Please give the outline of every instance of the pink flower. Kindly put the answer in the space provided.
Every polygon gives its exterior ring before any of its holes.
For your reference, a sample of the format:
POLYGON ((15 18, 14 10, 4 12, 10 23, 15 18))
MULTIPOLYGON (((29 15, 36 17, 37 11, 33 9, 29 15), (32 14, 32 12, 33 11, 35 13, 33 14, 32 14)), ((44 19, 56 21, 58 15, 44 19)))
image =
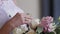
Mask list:
POLYGON ((49 25, 49 24, 53 22, 53 18, 50 16, 46 16, 48 17, 43 17, 41 21, 41 25, 44 29, 44 31, 48 31, 49 25))

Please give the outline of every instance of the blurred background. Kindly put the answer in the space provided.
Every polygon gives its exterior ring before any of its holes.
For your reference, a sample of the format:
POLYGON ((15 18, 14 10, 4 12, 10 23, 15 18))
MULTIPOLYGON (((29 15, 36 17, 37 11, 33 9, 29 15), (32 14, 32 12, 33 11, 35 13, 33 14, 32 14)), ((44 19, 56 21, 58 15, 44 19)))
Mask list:
POLYGON ((57 20, 60 15, 60 0, 41 0, 42 4, 42 16, 50 16, 54 17, 55 20, 57 21, 57 20))
POLYGON ((59 8, 60 4, 60 0, 16 0, 16 2, 17 6, 21 8, 21 9, 25 11, 25 13, 29 13, 35 18, 40 18, 44 16, 51 16, 55 18, 53 19, 57 19, 60 15, 60 6, 59 8))
POLYGON ((41 13, 39 8, 40 6, 39 5, 40 3, 39 2, 41 1, 37 0, 16 0, 17 3, 16 3, 18 7, 20 7, 25 13, 29 13, 35 18, 40 18, 40 13, 41 13))

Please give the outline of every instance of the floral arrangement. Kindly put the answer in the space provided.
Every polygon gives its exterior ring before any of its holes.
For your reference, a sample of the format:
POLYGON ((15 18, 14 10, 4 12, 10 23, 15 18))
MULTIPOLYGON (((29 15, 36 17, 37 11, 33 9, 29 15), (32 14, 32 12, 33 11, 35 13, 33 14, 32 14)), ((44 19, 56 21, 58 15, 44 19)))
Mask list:
POLYGON ((47 17, 43 17, 40 21, 40 19, 35 19, 30 22, 32 23, 20 25, 21 26, 17 27, 13 30, 13 34, 60 34, 60 17, 58 18, 58 22, 54 22, 56 21, 52 18, 54 17, 48 16, 47 17))

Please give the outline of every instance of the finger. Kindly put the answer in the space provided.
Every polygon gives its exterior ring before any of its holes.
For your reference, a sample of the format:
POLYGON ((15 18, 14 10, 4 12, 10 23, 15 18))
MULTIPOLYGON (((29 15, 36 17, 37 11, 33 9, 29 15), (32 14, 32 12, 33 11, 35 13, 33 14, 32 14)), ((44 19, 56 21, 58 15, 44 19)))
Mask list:
POLYGON ((31 16, 27 15, 23 18, 29 19, 33 19, 31 16))
POLYGON ((26 19, 25 18, 24 23, 29 23, 33 20, 27 19, 26 19))

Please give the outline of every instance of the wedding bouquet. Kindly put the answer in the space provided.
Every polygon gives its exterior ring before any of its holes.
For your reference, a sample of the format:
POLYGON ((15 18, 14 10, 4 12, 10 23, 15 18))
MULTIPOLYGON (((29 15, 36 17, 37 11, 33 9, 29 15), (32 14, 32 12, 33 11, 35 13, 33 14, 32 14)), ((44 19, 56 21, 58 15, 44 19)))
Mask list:
POLYGON ((34 19, 30 22, 32 23, 27 24, 23 24, 17 27, 13 30, 13 34, 60 34, 60 16, 57 22, 52 18, 54 17, 48 16, 46 17, 41 18, 43 19, 34 19))

